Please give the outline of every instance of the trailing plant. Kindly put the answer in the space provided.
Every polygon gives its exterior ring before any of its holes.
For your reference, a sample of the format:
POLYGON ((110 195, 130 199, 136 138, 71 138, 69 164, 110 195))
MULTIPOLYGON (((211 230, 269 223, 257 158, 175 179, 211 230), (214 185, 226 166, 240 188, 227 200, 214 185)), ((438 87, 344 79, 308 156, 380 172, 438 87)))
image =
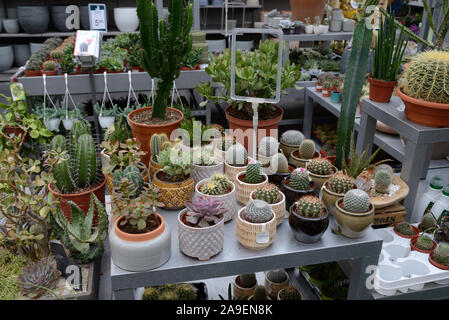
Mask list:
POLYGON ((194 199, 185 201, 184 203, 187 209, 185 217, 186 222, 196 227, 200 228, 204 228, 209 227, 218 223, 222 220, 224 215, 227 211, 227 209, 222 207, 223 206, 223 202, 214 198, 201 196, 198 196, 194 199))
POLYGON ((116 116, 118 112, 116 103, 112 105, 112 108, 103 108, 103 110, 98 102, 94 105, 94 110, 96 115, 105 117, 110 116, 116 116))

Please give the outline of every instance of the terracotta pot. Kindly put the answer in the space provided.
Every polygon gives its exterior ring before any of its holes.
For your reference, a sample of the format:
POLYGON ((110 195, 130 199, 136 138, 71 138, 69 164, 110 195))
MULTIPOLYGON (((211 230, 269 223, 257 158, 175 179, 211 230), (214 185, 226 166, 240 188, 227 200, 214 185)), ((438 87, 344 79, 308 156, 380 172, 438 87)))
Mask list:
POLYGON ((328 228, 329 224, 329 214, 327 208, 325 215, 319 218, 307 218, 300 215, 296 213, 296 202, 290 208, 289 223, 294 235, 295 239, 301 242, 306 243, 314 243, 320 240, 322 236, 328 228))
POLYGON ((434 240, 433 242, 433 246, 432 250, 424 250, 419 248, 415 245, 418 238, 418 236, 414 236, 416 237, 411 238, 410 245, 412 250, 419 251, 417 252, 425 253, 429 254, 433 252, 437 246, 437 244, 434 240))
POLYGON ((389 81, 374 79, 370 77, 368 78, 369 86, 369 96, 370 100, 377 102, 384 103, 386 103, 390 101, 392 94, 394 89, 397 84, 397 81, 389 81))
POLYGON ((25 68, 24 73, 26 77, 30 77, 41 76, 42 74, 41 75, 41 70, 26 70, 25 68))
POLYGON ((326 0, 290 0, 290 8, 292 12, 292 21, 299 20, 304 21, 305 18, 310 17, 313 19, 313 17, 318 16, 323 17, 325 8, 326 0))
POLYGON ((437 103, 420 100, 410 97, 403 92, 402 87, 398 87, 396 92, 398 96, 402 99, 405 105, 405 116, 411 121, 418 124, 426 126, 435 127, 449 127, 449 104, 437 103))
POLYGON ((224 216, 224 222, 227 222, 233 219, 238 212, 236 198, 236 189, 234 183, 230 181, 232 189, 228 193, 221 195, 208 195, 201 192, 201 187, 209 181, 209 177, 205 179, 200 181, 196 184, 195 189, 195 193, 201 196, 205 197, 209 197, 223 202, 223 207, 228 210, 224 216))
POLYGON ((265 275, 265 287, 267 290, 267 294, 271 300, 275 300, 277 298, 279 291, 289 286, 289 277, 288 273, 284 270, 281 271, 286 275, 286 280, 280 283, 277 283, 270 280, 270 272, 272 271, 268 271, 265 275))
POLYGON ((327 88, 323 88, 321 92, 323 97, 329 97, 331 96, 332 88, 326 89, 327 88))
POLYGON ((145 107, 133 111, 129 114, 127 118, 131 128, 132 132, 134 138, 141 143, 141 150, 147 153, 141 157, 141 161, 148 166, 150 159, 151 155, 150 144, 149 142, 152 135, 156 133, 165 133, 169 138, 171 133, 171 132, 178 128, 181 121, 183 120, 184 116, 181 111, 173 108, 167 107, 167 110, 171 110, 176 112, 180 114, 182 117, 174 122, 162 125, 153 125, 141 124, 136 122, 132 120, 132 116, 147 110, 151 110, 153 107, 145 107))
MULTIPOLYGON (((241 129, 245 134, 246 130, 251 130, 249 136, 245 137, 243 141, 237 141, 240 143, 248 150, 248 154, 253 154, 252 149, 252 142, 250 148, 248 148, 250 139, 252 141, 252 136, 253 124, 252 120, 244 120, 236 118, 232 116, 228 113, 228 109, 233 107, 231 105, 226 108, 226 118, 229 122, 229 129, 234 130, 241 129)), ((275 118, 267 120, 259 120, 258 125, 258 143, 264 136, 272 136, 277 138, 277 133, 278 125, 283 115, 283 109, 275 104, 275 108, 281 110, 281 115, 275 118), (275 133, 270 132, 275 130, 275 133)))
POLYGON ((395 224, 393 229, 396 234, 401 237, 411 239, 415 237, 419 234, 419 229, 416 227, 412 225, 413 230, 415 231, 415 235, 410 236, 408 235, 404 235, 398 232, 396 228, 397 224, 395 224))
POLYGON ((237 202, 244 206, 250 201, 250 196, 251 192, 262 186, 266 184, 268 184, 268 177, 266 174, 262 173, 261 174, 263 178, 263 181, 259 183, 253 184, 245 182, 244 181, 246 178, 246 170, 245 172, 241 172, 237 174, 235 179, 236 181, 235 186, 236 184, 237 202))
MULTIPOLYGON (((52 192, 56 199, 59 199, 59 205, 65 217, 70 221, 71 213, 71 208, 68 202, 71 201, 78 205, 83 211, 85 214, 89 210, 91 193, 94 193, 100 202, 103 204, 105 203, 105 195, 106 177, 104 176, 102 183, 94 188, 88 190, 80 193, 64 194, 54 190, 49 183, 48 187, 51 193, 52 192)), ((98 215, 95 208, 93 223, 95 225, 97 225, 98 215)))
POLYGON ((315 185, 313 181, 310 182, 310 186, 309 190, 297 190, 289 186, 289 180, 287 176, 282 182, 280 188, 286 197, 286 207, 288 211, 292 205, 301 197, 307 195, 313 195, 315 191, 315 185))
POLYGON ((274 212, 273 214, 273 218, 269 221, 265 223, 251 223, 245 220, 241 216, 246 207, 242 207, 239 211, 237 216, 236 231, 237 238, 240 244, 246 248, 253 250, 261 250, 266 248, 270 246, 275 239, 276 229, 276 220, 274 212), (260 237, 260 233, 266 233, 266 237, 260 237))
POLYGON ((274 184, 280 187, 283 179, 289 176, 293 170, 294 171, 296 168, 297 167, 293 164, 289 163, 288 166, 289 168, 289 172, 285 173, 276 173, 269 175, 268 174, 269 182, 274 184))
POLYGON ((369 211, 365 213, 352 213, 343 209, 340 205, 344 199, 341 198, 336 201, 335 206, 335 210, 334 215, 339 226, 341 234, 349 238, 358 238, 363 236, 366 229, 371 226, 374 220, 374 206, 370 202, 369 211))
POLYGON ((154 175, 152 181, 154 186, 155 186, 159 189, 161 196, 160 201, 165 204, 165 209, 179 209, 184 208, 184 201, 192 199, 194 192, 194 182, 191 176, 183 181, 174 183, 170 182, 161 181, 158 175, 162 173, 162 170, 158 170, 154 175))
MULTIPOLYGON (((305 159, 301 158, 299 154, 299 150, 296 150, 291 153, 290 162, 297 166, 298 168, 303 167, 301 168, 306 168, 307 163, 311 161, 312 159, 305 159)), ((316 151, 314 156, 313 159, 321 157, 321 155, 320 153, 316 151)))
POLYGON ((43 75, 45 74, 47 76, 54 76, 58 74, 58 70, 48 71, 46 71, 42 70, 41 73, 43 75))
MULTIPOLYGON (((275 214, 276 218, 276 222, 279 226, 283 221, 285 217, 286 210, 286 206, 285 195, 281 192, 280 191, 281 198, 278 202, 273 204, 269 204, 269 205, 275 214)), ((250 195, 250 199, 254 200, 255 198, 255 191, 256 190, 252 191, 250 195)))
MULTIPOLYGON (((332 191, 327 187, 327 182, 325 182, 322 188, 322 199, 324 203, 329 211, 331 215, 334 215, 335 209, 335 204, 337 200, 344 197, 344 194, 339 194, 332 191)), ((353 188, 355 189, 357 188, 355 184, 353 184, 353 188)))
POLYGON ((257 287, 257 280, 256 283, 253 287, 249 288, 245 288, 241 286, 240 281, 240 276, 238 275, 235 279, 233 283, 233 296, 236 298, 240 299, 245 300, 252 296, 254 292, 257 287))
MULTIPOLYGON (((11 137, 12 136, 17 136, 24 133, 24 130, 17 126, 5 126, 5 130, 7 134, 11 137)), ((29 140, 28 139, 28 137, 25 137, 25 141, 29 140)))
POLYGON ((429 258, 428 258, 430 263, 436 267, 443 270, 449 270, 449 266, 443 265, 439 263, 434 260, 433 259, 433 253, 434 255, 433 251, 429 256, 429 258))

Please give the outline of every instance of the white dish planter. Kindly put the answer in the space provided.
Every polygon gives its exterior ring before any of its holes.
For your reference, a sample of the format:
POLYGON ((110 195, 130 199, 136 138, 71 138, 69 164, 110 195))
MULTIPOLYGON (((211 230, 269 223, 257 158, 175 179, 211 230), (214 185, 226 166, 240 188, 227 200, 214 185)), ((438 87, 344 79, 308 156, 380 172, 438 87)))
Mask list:
POLYGON ((114 11, 114 20, 117 27, 121 32, 132 32, 136 31, 139 26, 139 20, 137 14, 137 8, 133 7, 124 7, 122 8, 115 8, 114 11))
POLYGON ((51 131, 56 131, 58 130, 60 125, 61 119, 57 118, 52 118, 54 119, 48 119, 44 121, 44 123, 47 129, 51 131))
POLYGON ((117 232, 119 222, 120 218, 115 221, 114 227, 110 229, 109 240, 112 260, 117 267, 129 271, 144 271, 157 268, 167 262, 170 257, 171 243, 171 234, 169 226, 159 214, 158 216, 161 222, 161 224, 157 230, 143 234, 127 234, 120 230, 117 232), (125 240, 123 234, 127 235, 125 240), (130 240, 131 237, 136 240, 130 240))
POLYGON ((205 194, 200 191, 201 187, 209 181, 209 177, 198 182, 195 187, 195 194, 205 197, 209 197, 223 202, 223 207, 228 210, 224 216, 224 222, 230 221, 234 218, 238 211, 236 199, 236 191, 235 184, 230 181, 232 187, 230 192, 226 194, 222 195, 209 195, 205 194))
POLYGON ((221 162, 216 165, 208 166, 194 165, 194 169, 192 175, 194 179, 195 184, 204 179, 211 177, 213 174, 218 173, 223 173, 224 171, 224 161, 222 160, 221 162))
POLYGON ((115 120, 115 116, 100 116, 98 117, 99 123, 101 127, 102 128, 106 129, 114 125, 115 120))
POLYGON ((178 232, 179 250, 188 256, 202 260, 208 260, 222 251, 224 242, 224 217, 216 224, 212 226, 203 228, 196 228, 185 225, 182 221, 182 216, 186 213, 188 209, 183 209, 178 215, 178 232))

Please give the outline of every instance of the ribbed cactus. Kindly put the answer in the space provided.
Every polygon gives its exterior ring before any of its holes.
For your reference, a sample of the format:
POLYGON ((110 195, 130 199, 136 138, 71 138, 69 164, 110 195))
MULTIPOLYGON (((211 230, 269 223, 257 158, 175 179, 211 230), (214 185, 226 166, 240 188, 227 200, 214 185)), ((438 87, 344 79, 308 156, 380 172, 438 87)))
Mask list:
POLYGON ((66 139, 64 136, 60 135, 56 135, 52 140, 50 144, 50 148, 51 150, 60 151, 68 151, 66 139))
POLYGON ((200 191, 205 194, 210 195, 220 195, 223 193, 223 189, 220 184, 219 184, 215 181, 210 180, 205 184, 202 186, 200 191))
POLYGON ((374 180, 374 185, 376 192, 383 193, 387 193, 389 192, 389 188, 392 182, 392 175, 389 171, 385 170, 379 170, 375 173, 374 180))
POLYGON ((419 236, 415 243, 415 246, 420 249, 423 250, 429 251, 433 250, 433 246, 434 244, 432 238, 426 235, 423 235, 419 236))
POLYGON ((246 172, 246 179, 248 183, 254 184, 261 183, 263 178, 261 174, 261 163, 258 161, 253 161, 247 165, 246 172))
POLYGON ((113 182, 115 187, 117 187, 123 178, 127 178, 132 185, 132 189, 136 189, 135 193, 132 198, 134 198, 138 197, 141 193, 144 185, 144 180, 143 176, 137 167, 133 165, 129 165, 123 170, 118 169, 114 170, 113 175, 113 182))
POLYGON ((62 59, 63 55, 64 55, 64 51, 60 49, 55 49, 50 52, 50 54, 52 58, 53 59, 57 59, 55 60, 62 59))
POLYGON ((164 147, 168 146, 164 143, 169 141, 168 136, 164 133, 160 133, 162 134, 153 134, 150 139, 150 148, 153 159, 156 159, 157 155, 159 155, 160 151, 164 150, 164 147))
POLYGON ((82 120, 78 120, 73 123, 73 124, 72 128, 70 132, 70 136, 71 154, 73 158, 72 161, 73 166, 75 164, 75 160, 74 156, 76 153, 75 147, 76 147, 78 140, 79 137, 84 134, 90 134, 90 128, 87 122, 86 122, 82 120))
POLYGON ((396 226, 396 231, 403 235, 412 236, 416 234, 411 224, 407 222, 404 221, 399 223, 396 226))
POLYGON ((306 159, 311 159, 314 157, 315 153, 315 145, 314 141, 309 139, 306 139, 300 144, 299 149, 299 154, 301 158, 306 159))
POLYGON ((274 283, 281 283, 285 282, 288 278, 288 277, 285 271, 280 269, 278 270, 272 270, 267 273, 267 279, 274 283))
POLYGON ((93 140, 91 135, 87 134, 83 134, 78 138, 78 142, 75 148, 75 165, 74 169, 77 174, 78 184, 78 188, 84 188, 94 184, 97 172, 97 164, 95 144, 93 140))
POLYGON ((370 199, 368 194, 364 191, 360 189, 352 189, 347 192, 344 197, 343 200, 344 209, 352 213, 365 213, 368 211, 370 204, 370 199))
POLYGON ((245 220, 251 223, 265 223, 269 221, 273 218, 273 214, 272 210, 269 205, 265 201, 261 200, 253 200, 248 204, 243 212, 242 217, 245 220))
POLYGON ((49 61, 45 61, 42 66, 43 66, 43 70, 46 71, 52 71, 56 69, 56 63, 52 60, 47 60, 49 61))
POLYGON ((319 175, 329 175, 333 173, 333 167, 329 160, 328 160, 324 158, 315 158, 317 159, 312 159, 307 165, 307 169, 312 173, 319 175))
POLYGON ((441 51, 428 51, 419 54, 413 58, 404 72, 404 93, 413 98, 426 101, 440 103, 448 103, 449 99, 449 79, 448 75, 449 65, 449 52, 441 51))
POLYGON ((192 39, 190 33, 193 19, 191 2, 187 2, 184 10, 183 7, 183 1, 177 0, 168 0, 168 6, 169 14, 168 23, 162 18, 158 23, 158 13, 154 2, 147 0, 138 0, 137 12, 140 23, 140 31, 142 46, 142 59, 145 70, 149 73, 151 77, 160 79, 157 90, 151 117, 165 119, 167 100, 169 96, 173 85, 173 81, 179 77, 182 64, 185 56, 191 51, 192 45, 192 39))
POLYGON ((269 136, 261 139, 259 146, 258 153, 264 156, 269 157, 273 156, 277 152, 279 148, 279 145, 278 140, 273 137, 269 136))
POLYGON ((302 142, 304 140, 304 136, 300 131, 294 130, 289 130, 285 132, 284 132, 281 137, 281 142, 287 145, 292 146, 299 146, 302 142))
POLYGON ((228 189, 230 185, 230 181, 225 174, 217 173, 211 177, 211 181, 212 181, 218 184, 221 188, 224 191, 228 190, 228 189))
POLYGON ((289 171, 288 161, 286 157, 281 153, 277 153, 273 155, 270 161, 270 165, 271 169, 275 171, 277 173, 288 173, 289 171))
POLYGON ((244 288, 250 288, 254 287, 257 283, 256 275, 253 273, 249 274, 243 274, 239 275, 240 283, 240 285, 244 288))
POLYGON ((330 190, 338 194, 344 194, 353 188, 353 181, 351 177, 347 175, 340 172, 331 177, 328 181, 327 184, 330 190))
POLYGON ((325 215, 326 213, 326 209, 323 202, 317 197, 310 195, 300 197, 296 203, 296 213, 301 216, 308 218, 313 218, 315 219, 325 215))
POLYGON ((449 244, 444 242, 441 242, 435 250, 433 256, 433 260, 434 260, 440 264, 447 266, 449 266, 449 244))
POLYGON ((310 188, 310 181, 309 174, 307 170, 303 168, 297 168, 290 174, 289 179, 290 181, 289 186, 296 190, 309 190, 310 188))
POLYGON ((263 286, 259 286, 254 290, 253 300, 268 300, 268 297, 266 288, 263 286))
POLYGON ((280 193, 279 188, 275 185, 271 184, 267 184, 267 185, 262 186, 255 190, 254 195, 255 199, 263 200, 264 201, 270 204, 273 204, 279 202, 280 193))
POLYGON ((248 155, 247 157, 247 152, 243 145, 239 144, 235 144, 229 148, 226 152, 225 158, 227 163, 233 166, 243 166, 247 163, 248 155))
POLYGON ((384 164, 379 164, 381 165, 377 165, 375 169, 374 173, 376 173, 380 170, 384 170, 388 171, 392 176, 394 174, 394 170, 393 169, 390 165, 384 164))

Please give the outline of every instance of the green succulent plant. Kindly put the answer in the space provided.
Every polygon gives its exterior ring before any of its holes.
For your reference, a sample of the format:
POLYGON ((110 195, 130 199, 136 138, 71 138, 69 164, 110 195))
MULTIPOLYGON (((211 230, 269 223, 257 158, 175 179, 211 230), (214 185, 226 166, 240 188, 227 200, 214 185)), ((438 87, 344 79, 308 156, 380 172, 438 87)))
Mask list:
POLYGON ((334 169, 330 161, 324 158, 315 158, 317 159, 313 159, 308 163, 307 164, 307 170, 312 173, 319 175, 330 175, 334 173, 334 169))
POLYGON ((56 283, 59 278, 61 274, 58 270, 56 264, 55 258, 50 256, 42 259, 36 262, 31 262, 30 264, 23 268, 22 272, 18 278, 17 281, 22 293, 27 296, 33 298, 37 298, 52 290, 56 287, 56 283))
POLYGON ((278 187, 276 185, 272 184, 267 184, 265 185, 260 187, 254 191, 254 198, 257 199, 262 200, 270 204, 272 204, 276 203, 280 201, 280 191, 278 187))
POLYGON ((289 286, 289 287, 282 289, 279 293, 279 298, 282 300, 301 300, 302 298, 301 294, 299 291, 299 290, 292 286, 289 286))
POLYGON ((192 284, 184 283, 178 284, 168 284, 150 287, 146 287, 141 300, 196 300, 198 295, 198 291, 192 284))
POLYGON ((449 244, 444 242, 443 242, 438 245, 433 254, 433 260, 434 260, 440 264, 445 266, 449 266, 449 244))
POLYGON ((261 183, 263 181, 263 177, 261 174, 261 163, 258 161, 253 161, 247 165, 246 172, 246 179, 248 183, 255 184, 261 183))
POLYGON ((268 297, 266 288, 263 286, 259 286, 254 290, 253 300, 269 300, 268 297))
POLYGON ((360 214, 368 212, 370 205, 370 199, 368 194, 364 191, 360 189, 351 189, 344 195, 343 202, 344 209, 352 213, 360 213, 360 214))
POLYGON ((240 280, 239 284, 244 288, 250 288, 254 287, 257 283, 257 281, 255 273, 251 273, 249 274, 240 274, 239 277, 240 280))
POLYGON ((397 224, 396 227, 397 232, 398 232, 403 235, 411 236, 416 235, 415 231, 412 226, 412 225, 407 222, 404 221, 397 224))

